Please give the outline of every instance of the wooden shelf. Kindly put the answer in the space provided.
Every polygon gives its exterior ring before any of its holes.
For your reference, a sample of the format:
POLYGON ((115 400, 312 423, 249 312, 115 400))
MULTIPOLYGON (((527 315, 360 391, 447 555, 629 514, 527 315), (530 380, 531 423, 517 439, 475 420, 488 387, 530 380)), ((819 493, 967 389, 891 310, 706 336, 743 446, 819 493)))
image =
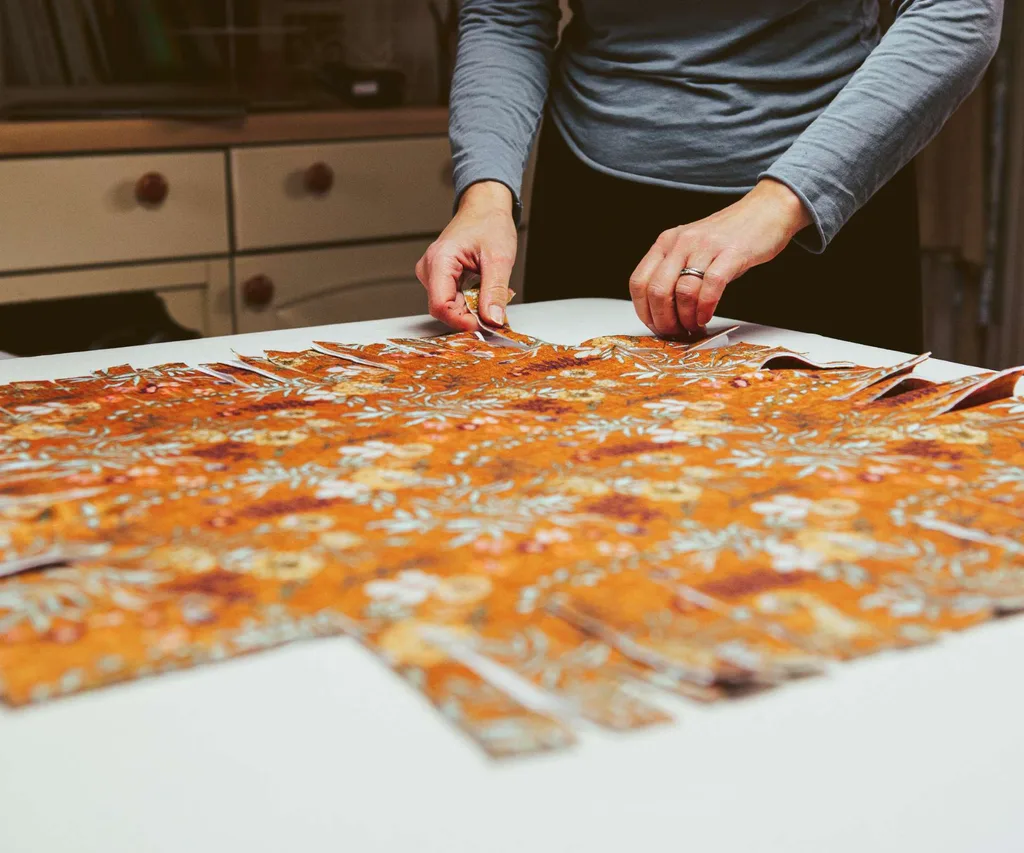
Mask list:
POLYGON ((245 145, 445 134, 448 126, 448 111, 442 107, 379 109, 256 114, 239 121, 185 121, 150 119, 127 119, 60 121, 18 121, 0 122, 0 157, 99 152, 209 148, 245 145))

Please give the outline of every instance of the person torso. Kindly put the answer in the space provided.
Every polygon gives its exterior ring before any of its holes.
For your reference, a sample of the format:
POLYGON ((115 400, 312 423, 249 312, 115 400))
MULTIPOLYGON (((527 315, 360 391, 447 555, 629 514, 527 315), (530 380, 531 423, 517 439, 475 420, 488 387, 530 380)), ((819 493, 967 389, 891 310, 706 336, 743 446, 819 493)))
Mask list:
POLYGON ((643 180, 710 190, 746 190, 838 94, 879 41, 878 0, 571 0, 574 16, 564 34, 553 82, 552 111, 568 142, 593 166, 643 180))

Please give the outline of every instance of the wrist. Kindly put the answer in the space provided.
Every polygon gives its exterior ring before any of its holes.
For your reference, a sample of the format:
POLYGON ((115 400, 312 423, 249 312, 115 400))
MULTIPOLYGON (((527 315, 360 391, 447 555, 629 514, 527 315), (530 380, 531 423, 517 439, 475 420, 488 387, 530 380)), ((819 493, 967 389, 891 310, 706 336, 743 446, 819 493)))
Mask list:
POLYGON ((797 194, 785 184, 771 178, 763 178, 758 183, 752 193, 768 206, 774 216, 783 226, 788 238, 791 239, 805 228, 813 224, 813 220, 809 211, 797 194))
POLYGON ((459 211, 469 210, 506 213, 512 215, 514 200, 512 192, 505 184, 495 181, 482 181, 470 185, 463 193, 459 203, 459 211))

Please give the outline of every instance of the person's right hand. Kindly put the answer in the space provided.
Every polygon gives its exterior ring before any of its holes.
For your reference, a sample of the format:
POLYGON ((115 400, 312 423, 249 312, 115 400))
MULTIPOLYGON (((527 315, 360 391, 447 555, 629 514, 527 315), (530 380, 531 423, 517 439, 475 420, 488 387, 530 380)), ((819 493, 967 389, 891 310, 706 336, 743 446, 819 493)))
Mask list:
POLYGON ((496 182, 481 182, 471 186, 464 192, 455 216, 441 235, 429 248, 416 266, 416 275, 428 292, 430 315, 455 329, 474 331, 478 328, 477 320, 469 312, 459 287, 463 275, 468 272, 480 274, 481 280, 479 309, 482 317, 496 325, 504 325, 509 282, 517 251, 517 231, 512 213, 513 201, 510 189, 496 182))

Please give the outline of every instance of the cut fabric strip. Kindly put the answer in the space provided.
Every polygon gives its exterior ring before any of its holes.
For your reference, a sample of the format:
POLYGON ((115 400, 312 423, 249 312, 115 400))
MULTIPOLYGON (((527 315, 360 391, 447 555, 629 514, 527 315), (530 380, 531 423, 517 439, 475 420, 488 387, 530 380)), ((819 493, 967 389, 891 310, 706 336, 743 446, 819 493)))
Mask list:
POLYGON ((503 329, 515 348, 467 333, 358 346, 321 342, 303 352, 270 352, 197 368, 177 364, 141 370, 122 365, 81 378, 0 386, 0 576, 0 687, 5 702, 18 706, 324 636, 348 635, 366 645, 493 758, 567 748, 586 727, 625 731, 665 723, 655 690, 707 703, 828 671, 833 662, 924 644, 1024 607, 1024 401, 1011 397, 1021 369, 936 385, 914 374, 925 355, 883 369, 814 361, 790 350, 706 339, 688 342, 610 336, 571 346, 552 345, 503 329))

